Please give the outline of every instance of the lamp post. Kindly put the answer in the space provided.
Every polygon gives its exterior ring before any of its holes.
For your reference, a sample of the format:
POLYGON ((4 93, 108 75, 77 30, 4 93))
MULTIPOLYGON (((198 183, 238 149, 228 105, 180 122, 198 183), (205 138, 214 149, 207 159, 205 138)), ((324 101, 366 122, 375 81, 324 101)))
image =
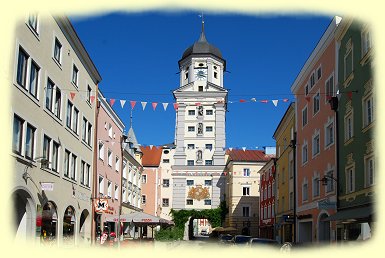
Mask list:
POLYGON ((118 248, 120 248, 121 227, 121 219, 120 219, 122 211, 122 202, 123 198, 122 194, 123 184, 123 170, 124 152, 123 143, 126 143, 127 137, 123 132, 120 138, 121 156, 121 162, 120 171, 121 169, 120 178, 120 196, 118 212, 118 223, 117 227, 118 243, 118 248))
POLYGON ((296 243, 296 235, 297 231, 296 224, 297 220, 296 211, 296 201, 297 197, 296 180, 296 132, 293 133, 293 138, 289 146, 293 149, 293 191, 294 202, 293 209, 293 226, 294 224, 293 233, 294 243, 296 243))

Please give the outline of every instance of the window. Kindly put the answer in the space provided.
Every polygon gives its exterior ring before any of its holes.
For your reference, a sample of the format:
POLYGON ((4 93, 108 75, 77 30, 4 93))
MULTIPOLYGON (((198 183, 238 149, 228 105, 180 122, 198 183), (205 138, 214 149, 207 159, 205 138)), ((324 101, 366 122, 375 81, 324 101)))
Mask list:
POLYGON ((317 69, 317 81, 321 79, 322 75, 322 68, 320 65, 317 69))
POLYGON ((364 127, 365 127, 371 124, 374 120, 374 112, 373 97, 374 96, 370 95, 364 99, 363 104, 364 123, 364 127))
POLYGON ((248 206, 243 206, 242 209, 243 213, 243 217, 250 217, 250 207, 248 206))
POLYGON ((141 202, 144 206, 146 203, 146 195, 142 195, 142 202, 141 202))
POLYGON ((355 178, 354 168, 352 167, 346 169, 346 191, 347 193, 351 193, 355 191, 355 178))
POLYGON ((80 183, 85 186, 89 187, 90 186, 89 182, 90 174, 90 164, 89 164, 82 160, 81 163, 81 168, 80 183))
POLYGON ((350 75, 353 71, 353 59, 352 50, 352 46, 350 46, 347 50, 347 52, 344 58, 344 80, 346 80, 350 75))
POLYGON ((147 182, 147 175, 142 175, 142 179, 141 177, 142 181, 141 179, 142 183, 142 184, 146 184, 147 182))
MULTIPOLYGON (((58 172, 59 155, 60 146, 58 142, 53 141, 52 156, 52 167, 51 167, 53 171, 58 172)), ((86 185, 89 186, 88 184, 86 185)), ((88 182, 88 180, 86 181, 88 182)), ((89 168, 88 169, 89 171, 89 168)))
POLYGON ((312 150, 313 157, 317 155, 318 153, 319 155, 320 149, 320 136, 318 132, 313 138, 312 147, 313 147, 312 150))
POLYGON ((212 184, 212 180, 205 180, 204 183, 205 181, 205 186, 211 186, 212 184))
POLYGON ((187 186, 193 186, 194 184, 194 180, 187 180, 187 186))
POLYGON ((281 211, 283 212, 285 209, 285 198, 286 197, 282 196, 281 201, 281 211))
POLYGON ((211 160, 205 160, 205 164, 206 166, 210 166, 213 165, 213 161, 211 160))
POLYGON ((195 149, 195 145, 193 144, 188 144, 187 147, 188 145, 188 149, 195 149))
POLYGON ((186 201, 186 205, 193 205, 193 200, 191 199, 187 199, 186 201))
POLYGON ((283 185, 285 182, 285 169, 283 166, 281 176, 281 181, 283 185))
POLYGON ((103 177, 99 175, 99 181, 98 179, 99 185, 99 192, 100 194, 104 194, 104 179, 103 177))
POLYGON ((206 110, 206 115, 213 115, 213 110, 206 110))
POLYGON ((112 182, 108 180, 107 183, 107 195, 108 197, 112 197, 112 182))
POLYGON ((308 122, 307 115, 307 107, 305 107, 302 111, 302 126, 304 127, 307 123, 308 122))
POLYGON ((108 151, 108 166, 112 167, 112 152, 109 148, 108 151))
POLYGON ((188 115, 195 115, 195 110, 188 110, 188 115))
POLYGON ((244 168, 243 171, 243 176, 246 177, 250 177, 250 169, 248 168, 244 168))
POLYGON ((375 183, 375 176, 374 165, 375 167, 374 161, 374 157, 372 156, 365 159, 365 183, 366 187, 373 186, 375 183))
POLYGON ((162 198, 162 207, 169 207, 169 199, 167 198, 162 198))
POLYGON ((72 153, 71 164, 70 177, 72 180, 76 180, 76 168, 77 162, 76 164, 77 157, 78 156, 76 156, 73 154, 72 153))
POLYGON ((44 135, 43 140, 43 158, 47 160, 49 163, 50 159, 50 152, 51 138, 47 137, 49 136, 44 135))
POLYGON ((333 171, 332 169, 330 172, 329 170, 326 174, 327 178, 328 178, 326 188, 326 192, 330 192, 334 190, 334 180, 330 178, 334 178, 333 171))
POLYGON ((211 199, 205 199, 204 201, 204 205, 211 205, 211 199))
POLYGON ((308 149, 307 142, 305 141, 302 147, 302 164, 305 164, 308 160, 308 149))
POLYGON ((302 198, 303 202, 308 200, 308 185, 306 181, 302 186, 302 198))
POLYGON ((78 68, 74 65, 73 64, 72 78, 72 82, 77 88, 78 86, 78 72, 79 72, 78 68))
POLYGON ((269 183, 267 190, 267 198, 270 198, 271 196, 271 186, 269 183))
POLYGON ((354 136, 353 127, 353 116, 351 111, 346 117, 345 115, 345 141, 349 140, 350 139, 354 136))
POLYGON ((90 103, 91 103, 91 96, 92 90, 90 86, 88 84, 87 86, 87 102, 90 103))
POLYGON ((313 100, 313 115, 315 115, 320 109, 320 93, 318 92, 314 95, 313 100))
POLYGON ((104 160, 104 143, 100 141, 99 142, 99 147, 98 145, 99 155, 99 159, 104 160))
POLYGON ((243 191, 243 196, 249 196, 250 194, 250 186, 248 186, 244 187, 246 186, 242 187, 243 191))
POLYGON ((312 185, 313 191, 313 197, 318 197, 320 194, 320 180, 318 176, 314 178, 313 179, 313 187, 312 185))
POLYGON ((118 200, 119 198, 119 186, 115 184, 114 189, 114 196, 115 200, 118 200))
POLYGON ((195 127, 193 126, 188 126, 188 132, 194 132, 195 131, 195 127))
POLYGON ((120 166, 120 161, 119 157, 116 156, 115 163, 115 169, 118 173, 119 172, 120 166))
POLYGON ((314 71, 313 71, 310 77, 310 88, 312 88, 315 84, 315 75, 314 71))
POLYGON ((294 162, 292 158, 289 160, 289 177, 292 178, 293 178, 293 173, 294 175, 293 171, 294 173, 294 162))
POLYGON ((25 157, 28 159, 33 160, 34 152, 35 134, 36 129, 31 125, 28 122, 27 125, 26 131, 25 148, 25 157))
POLYGON ((168 159, 163 159, 163 163, 169 163, 171 161, 168 159))
POLYGON ((289 195, 289 210, 293 209, 294 205, 294 197, 293 192, 290 192, 289 195))
POLYGON ((70 129, 75 133, 78 134, 78 126, 79 110, 69 101, 68 100, 67 107, 67 113, 66 122, 66 126, 70 129))
POLYGON ((330 123, 330 124, 326 126, 325 131, 325 146, 327 147, 334 143, 334 128, 333 123, 330 123))
POLYGON ((23 128, 24 120, 19 117, 20 116, 14 115, 13 128, 13 144, 12 148, 14 153, 21 154, 22 152, 22 146, 23 132, 23 128))
POLYGON ((305 96, 307 96, 309 92, 309 85, 308 83, 305 87, 305 96))
POLYGON ((334 96, 334 77, 332 74, 325 83, 325 89, 326 97, 326 101, 327 101, 332 97, 334 96))
POLYGON ((163 187, 169 187, 170 184, 169 179, 163 179, 163 185, 162 183, 163 187))
POLYGON ((61 57, 62 49, 62 45, 56 37, 55 39, 54 54, 53 56, 56 61, 60 64, 61 64, 61 57))
POLYGON ((194 160, 187 160, 187 165, 190 166, 194 166, 194 160))
POLYGON ((198 90, 199 92, 203 92, 203 86, 198 86, 198 90))
POLYGON ((108 124, 108 129, 109 127, 108 132, 108 134, 111 139, 113 135, 113 129, 111 124, 108 124))
POLYGON ((37 94, 39 79, 39 75, 40 67, 33 61, 31 61, 30 75, 29 78, 29 90, 30 94, 36 98, 37 98, 37 94))
POLYGON ((218 79, 217 78, 217 72, 214 72, 214 78, 218 79))
POLYGON ((65 150, 64 165, 64 176, 71 179, 75 180, 76 172, 76 162, 77 156, 72 153, 68 150, 65 150))
POLYGON ((363 57, 368 53, 372 46, 372 41, 370 33, 368 29, 365 29, 365 30, 361 32, 361 39, 362 53, 362 57, 363 57))
POLYGON ((212 150, 212 146, 213 148, 212 144, 205 144, 205 149, 207 149, 212 150))
POLYGON ((27 69, 29 56, 20 46, 19 49, 18 60, 17 71, 17 75, 16 80, 19 85, 25 88, 26 86, 27 69))
POLYGON ((213 131, 213 127, 211 126, 206 126, 206 132, 212 132, 213 131))
POLYGON ((38 18, 37 14, 30 14, 28 20, 28 24, 30 28, 34 31, 34 33, 38 34, 38 18))

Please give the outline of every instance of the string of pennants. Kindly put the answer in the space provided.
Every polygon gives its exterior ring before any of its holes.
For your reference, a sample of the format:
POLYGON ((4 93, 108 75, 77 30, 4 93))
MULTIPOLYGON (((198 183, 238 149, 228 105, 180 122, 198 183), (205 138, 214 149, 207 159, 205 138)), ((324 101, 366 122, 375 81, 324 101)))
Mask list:
MULTIPOLYGON (((137 104, 140 103, 143 111, 147 108, 147 104, 151 103, 152 109, 155 111, 160 103, 163 107, 164 111, 166 111, 170 103, 173 105, 174 110, 178 109, 179 105, 178 103, 160 102, 138 101, 134 100, 118 99, 112 98, 106 99, 108 98, 103 98, 104 101, 108 102, 111 107, 118 101, 122 109, 123 109, 127 102, 129 102, 131 109, 134 109, 137 104)), ((266 104, 270 102, 277 108, 279 102, 285 102, 283 103, 289 102, 290 98, 272 99, 260 99, 253 98, 249 99, 240 99, 236 101, 233 100, 226 102, 230 104, 237 103, 261 103, 266 104)), ((349 91, 347 92, 337 92, 337 95, 344 93, 347 94, 348 98, 352 100, 352 93, 358 91, 349 91)), ((72 101, 76 98, 77 93, 72 91, 69 93, 72 101)), ((310 95, 315 95, 314 93, 312 94, 310 93, 304 97, 309 103, 311 99, 310 95)), ((90 96, 90 101, 92 105, 95 101, 95 96, 90 96)), ((324 93, 327 100, 331 100, 331 96, 324 93)), ((79 94, 82 99, 84 100, 88 99, 83 94, 79 94)), ((191 105, 200 106, 201 104, 199 101, 191 105)), ((218 99, 216 103, 223 103, 223 99, 218 99)), ((297 98, 300 94, 297 94, 297 98)))

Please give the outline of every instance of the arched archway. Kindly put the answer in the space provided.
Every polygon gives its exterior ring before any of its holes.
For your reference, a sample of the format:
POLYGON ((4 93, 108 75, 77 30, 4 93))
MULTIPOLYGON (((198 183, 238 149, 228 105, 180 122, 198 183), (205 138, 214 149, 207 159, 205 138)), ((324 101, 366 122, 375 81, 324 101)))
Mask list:
POLYGON ((91 235, 91 218, 90 214, 88 210, 83 210, 80 217, 79 226, 79 243, 89 243, 90 241, 91 240, 86 237, 91 235))
POLYGON ((58 220, 57 211, 57 207, 55 203, 51 201, 47 201, 43 207, 41 213, 41 232, 40 236, 42 244, 52 245, 56 243, 57 243, 57 218, 58 220))
POLYGON ((329 242, 330 240, 330 221, 322 221, 329 216, 327 215, 329 214, 323 213, 319 216, 318 221, 318 238, 319 242, 329 242))
POLYGON ((36 209, 35 211, 36 204, 32 198, 30 193, 23 189, 18 189, 12 194, 13 210, 12 222, 14 227, 15 237, 15 241, 25 241, 31 238, 35 235, 34 230, 35 232, 36 216, 36 209))
POLYGON ((72 206, 68 206, 65 211, 63 217, 63 242, 66 244, 74 244, 75 238, 75 225, 76 223, 75 210, 72 206))
POLYGON ((205 216, 191 216, 189 219, 187 224, 188 228, 188 236, 189 240, 193 240, 197 237, 202 237, 211 232, 212 228, 211 223, 209 218, 205 216))

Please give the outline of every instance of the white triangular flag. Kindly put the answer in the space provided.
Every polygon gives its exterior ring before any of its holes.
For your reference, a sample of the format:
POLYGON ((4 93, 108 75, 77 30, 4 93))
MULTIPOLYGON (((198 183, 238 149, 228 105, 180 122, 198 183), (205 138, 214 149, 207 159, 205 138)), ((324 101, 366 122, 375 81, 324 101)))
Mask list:
POLYGON ((121 107, 123 108, 125 103, 126 103, 126 100, 120 100, 121 107))
POLYGON ((251 101, 256 102, 256 98, 251 98, 251 101))
POLYGON ((278 101, 279 100, 272 100, 273 103, 275 107, 277 107, 278 101))
POLYGON ((153 146, 154 145, 150 145, 150 149, 152 150, 153 146))
POLYGON ((231 147, 229 149, 231 152, 233 148, 231 147))
POLYGON ((145 109, 147 102, 141 102, 141 103, 143 110, 145 109))
POLYGON ((246 147, 242 147, 243 151, 247 150, 246 149, 246 147))
POLYGON ((165 112, 169 103, 163 103, 162 102, 165 112))

